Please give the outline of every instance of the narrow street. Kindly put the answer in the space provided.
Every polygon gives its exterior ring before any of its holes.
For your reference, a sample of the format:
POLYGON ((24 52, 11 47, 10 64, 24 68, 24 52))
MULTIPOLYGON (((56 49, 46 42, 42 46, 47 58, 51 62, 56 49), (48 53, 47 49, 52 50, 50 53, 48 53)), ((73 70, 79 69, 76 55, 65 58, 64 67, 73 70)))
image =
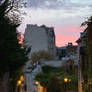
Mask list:
POLYGON ((92 92, 92 0, 38 0, 0 0, 0 92, 92 92))

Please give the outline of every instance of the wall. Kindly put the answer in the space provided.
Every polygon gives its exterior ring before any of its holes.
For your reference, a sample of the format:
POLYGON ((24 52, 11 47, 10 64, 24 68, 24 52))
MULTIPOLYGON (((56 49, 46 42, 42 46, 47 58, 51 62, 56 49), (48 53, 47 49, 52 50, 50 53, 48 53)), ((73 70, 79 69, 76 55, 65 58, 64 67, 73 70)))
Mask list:
POLYGON ((49 52, 49 53, 55 57, 56 56, 56 52, 55 39, 54 29, 53 28, 49 28, 45 26, 40 26, 28 24, 25 30, 24 38, 25 42, 25 43, 28 47, 31 46, 31 51, 29 55, 30 58, 31 54, 31 53, 36 52, 43 50, 45 50, 49 52))
POLYGON ((0 76, 0 92, 9 92, 9 73, 8 72, 4 74, 2 78, 2 76, 0 76))

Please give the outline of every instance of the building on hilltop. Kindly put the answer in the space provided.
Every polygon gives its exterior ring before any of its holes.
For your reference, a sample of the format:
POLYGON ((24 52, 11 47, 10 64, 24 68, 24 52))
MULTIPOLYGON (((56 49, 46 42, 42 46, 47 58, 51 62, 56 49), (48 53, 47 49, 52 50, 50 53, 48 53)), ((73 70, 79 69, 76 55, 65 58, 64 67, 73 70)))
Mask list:
POLYGON ((24 39, 26 43, 25 43, 29 48, 31 45, 31 53, 30 51, 29 58, 33 52, 34 52, 43 51, 41 50, 47 51, 52 55, 55 57, 56 53, 55 38, 54 28, 52 27, 47 27, 44 25, 40 26, 29 24, 27 24, 27 26, 25 30, 24 39))

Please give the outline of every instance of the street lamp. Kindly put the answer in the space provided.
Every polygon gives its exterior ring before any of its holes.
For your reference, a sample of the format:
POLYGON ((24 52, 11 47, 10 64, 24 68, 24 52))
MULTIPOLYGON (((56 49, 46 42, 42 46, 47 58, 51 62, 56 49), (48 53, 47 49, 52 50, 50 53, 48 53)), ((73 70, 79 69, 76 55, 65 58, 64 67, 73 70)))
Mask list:
POLYGON ((24 77, 25 76, 21 75, 19 80, 17 82, 16 88, 16 92, 21 92, 19 91, 23 92, 21 91, 24 90, 24 77))
POLYGON ((71 82, 71 79, 69 79, 69 82, 71 82))
POLYGON ((18 80, 17 85, 18 86, 22 85, 21 84, 21 80, 18 80))
MULTIPOLYGON (((65 86, 65 92, 68 90, 66 88, 68 83, 69 84, 71 81, 71 79, 70 78, 66 78, 65 76, 64 80, 65 84, 64 82, 65 86), (66 83, 67 83, 67 84, 66 85, 66 83)), ((70 85, 68 85, 68 86, 69 86, 70 85)))
POLYGON ((71 79, 67 78, 64 78, 64 82, 71 82, 71 79))
POLYGON ((21 80, 19 80, 17 81, 16 92, 20 92, 20 87, 22 83, 21 80))
POLYGON ((66 88, 67 88, 67 84, 65 83, 69 82, 69 79, 65 77, 64 80, 65 84, 64 82, 65 85, 65 92, 68 90, 66 88))
POLYGON ((64 82, 68 82, 68 78, 64 78, 64 82))
POLYGON ((34 83, 37 85, 40 83, 37 81, 34 83))
POLYGON ((22 74, 20 77, 21 82, 25 81, 24 80, 24 76, 22 74))

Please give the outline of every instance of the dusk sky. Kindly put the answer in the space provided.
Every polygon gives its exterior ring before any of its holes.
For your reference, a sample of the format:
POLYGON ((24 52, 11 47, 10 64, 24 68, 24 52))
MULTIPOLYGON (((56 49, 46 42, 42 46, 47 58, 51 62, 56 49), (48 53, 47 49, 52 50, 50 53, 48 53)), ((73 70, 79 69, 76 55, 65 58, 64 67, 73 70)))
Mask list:
POLYGON ((88 17, 92 15, 92 0, 27 0, 27 7, 24 9, 27 13, 27 17, 26 15, 25 18, 22 23, 22 24, 19 29, 20 31, 21 29, 24 33, 25 25, 28 24, 35 24, 40 25, 44 24, 49 27, 54 27, 56 36, 56 45, 59 46, 63 46, 67 44, 69 42, 73 42, 74 45, 75 43, 75 41, 79 38, 80 34, 83 30, 83 28, 80 28, 81 23, 85 21, 87 18, 88 17))

